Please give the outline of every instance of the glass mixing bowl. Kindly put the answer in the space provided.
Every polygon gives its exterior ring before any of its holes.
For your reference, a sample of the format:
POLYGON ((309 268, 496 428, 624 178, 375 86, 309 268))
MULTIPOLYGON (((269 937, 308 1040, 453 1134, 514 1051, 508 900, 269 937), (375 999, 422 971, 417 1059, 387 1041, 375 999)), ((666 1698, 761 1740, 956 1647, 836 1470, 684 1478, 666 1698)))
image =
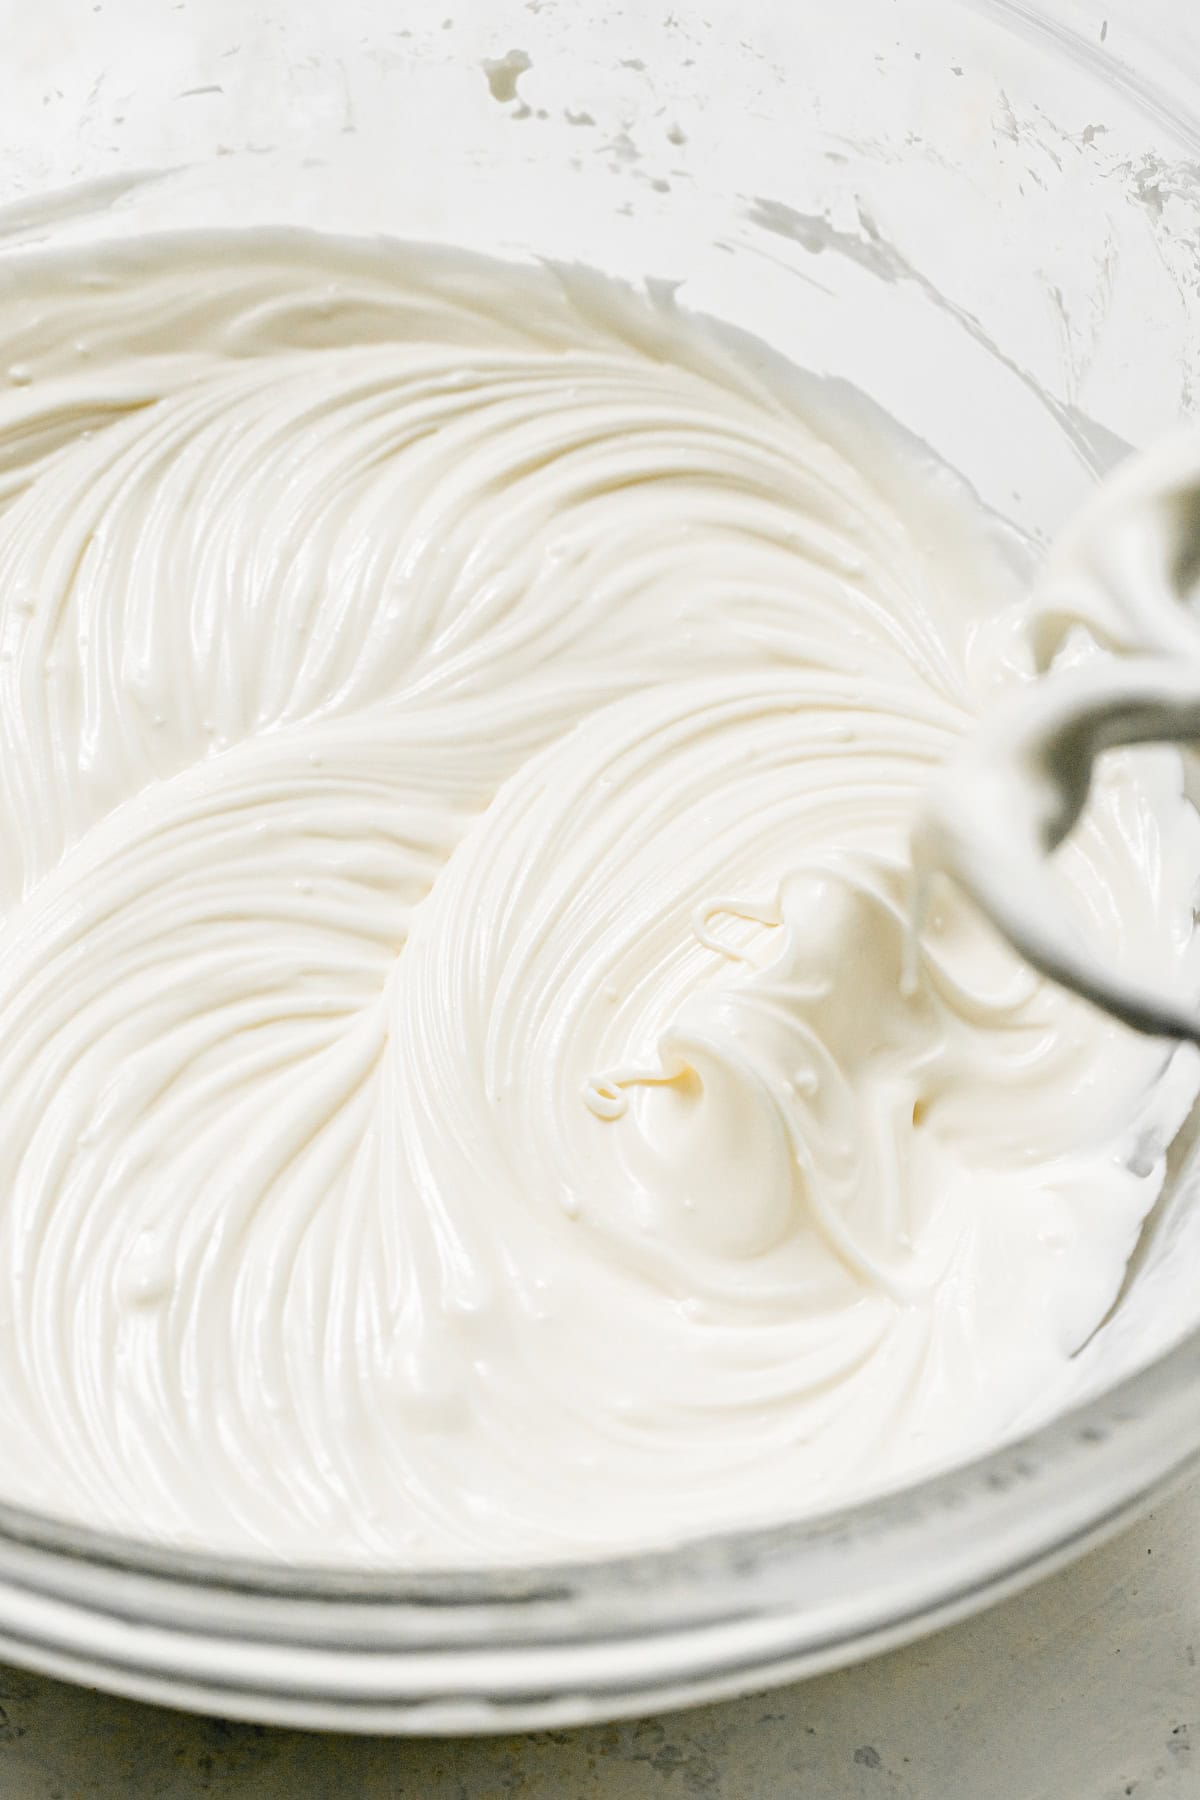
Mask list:
MULTIPOLYGON (((678 284, 681 300, 765 338, 801 364, 856 383, 972 481, 985 502, 1042 542, 1117 458, 1191 412, 1200 368, 1200 112, 1200 29, 1182 0, 948 0, 657 0, 451 0, 398 7, 393 0, 41 0, 10 15, 0 67, 0 256, 7 267, 47 242, 203 225, 282 223, 462 244, 514 257, 542 254, 678 284)), ((1174 1268, 1200 1265, 1194 1158, 1179 1144, 1167 1193, 1116 1311, 1082 1359, 1076 1409, 969 1466, 836 1515, 607 1562, 503 1572, 357 1576, 174 1555, 0 1507, 0 1657, 138 1696, 251 1718, 369 1730, 464 1731, 580 1721, 741 1690, 843 1663, 962 1614, 1074 1554, 1125 1519, 1200 1453, 1200 1341, 1174 1268)))

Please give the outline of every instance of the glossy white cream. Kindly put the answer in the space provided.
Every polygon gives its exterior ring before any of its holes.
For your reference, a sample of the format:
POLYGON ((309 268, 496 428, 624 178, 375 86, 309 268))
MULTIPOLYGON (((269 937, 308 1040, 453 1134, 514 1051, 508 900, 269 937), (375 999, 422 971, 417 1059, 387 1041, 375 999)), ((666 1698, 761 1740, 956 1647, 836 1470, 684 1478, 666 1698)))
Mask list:
MULTIPOLYGON (((993 698, 1029 671, 1023 579, 968 496, 864 405, 675 308, 581 273, 262 237, 180 241, 10 264, 0 285, 0 891, 0 1494, 139 1537, 310 1560, 470 1563, 598 1552, 829 1506, 986 1443, 1070 1389, 1071 1355, 1105 1316, 1163 1172, 1154 1089, 1167 1054, 1035 978, 950 896, 910 947, 910 832, 924 785, 993 698)), ((1200 843, 1170 755, 1111 765, 1063 864, 1084 915, 1115 965, 1195 988, 1191 903, 1200 843)))

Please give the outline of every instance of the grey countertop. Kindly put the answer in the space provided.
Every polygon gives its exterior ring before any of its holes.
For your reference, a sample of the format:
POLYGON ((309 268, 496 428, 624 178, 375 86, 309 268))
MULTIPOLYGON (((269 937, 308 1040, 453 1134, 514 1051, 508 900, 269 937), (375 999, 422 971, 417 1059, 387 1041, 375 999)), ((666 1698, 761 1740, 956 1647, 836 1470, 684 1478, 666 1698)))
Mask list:
POLYGON ((491 1740, 387 1741, 278 1731, 150 1709, 0 1667, 0 1796, 8 1800, 179 1800, 205 1794, 260 1800, 684 1800, 1172 1800, 1200 1798, 1200 1484, 1199 1480, 1163 1503, 1154 1515, 1072 1568, 984 1615, 866 1665, 769 1694, 630 1723, 491 1740))

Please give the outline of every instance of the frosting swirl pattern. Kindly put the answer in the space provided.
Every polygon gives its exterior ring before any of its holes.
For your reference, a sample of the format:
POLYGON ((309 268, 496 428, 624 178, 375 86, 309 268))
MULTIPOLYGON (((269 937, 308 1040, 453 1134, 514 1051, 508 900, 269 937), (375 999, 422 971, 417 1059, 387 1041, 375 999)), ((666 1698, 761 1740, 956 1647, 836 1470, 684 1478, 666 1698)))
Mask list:
MULTIPOLYGON (((214 236, 9 264, 0 291, 0 1048, 0 1494, 96 1525, 185 1544, 315 1560, 451 1564, 598 1552, 831 1505, 989 1441, 1062 1388, 1072 1352, 1104 1317, 1162 1173, 1143 1110, 1167 1054, 1035 978, 947 891, 910 947, 910 831, 923 787, 997 691, 1028 678, 1023 583, 972 500, 865 406, 675 306, 574 270, 514 269, 438 252, 214 236)), ((1200 845, 1169 754, 1110 766, 1063 866, 1089 929, 1118 966, 1194 984, 1191 897, 1200 845)))

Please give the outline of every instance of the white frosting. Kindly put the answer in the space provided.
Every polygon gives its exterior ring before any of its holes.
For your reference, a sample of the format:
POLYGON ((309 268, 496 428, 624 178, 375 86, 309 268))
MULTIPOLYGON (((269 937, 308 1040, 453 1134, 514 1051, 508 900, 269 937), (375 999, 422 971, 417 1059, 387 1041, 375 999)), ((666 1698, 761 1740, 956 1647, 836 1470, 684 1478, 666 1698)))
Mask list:
MULTIPOLYGON (((954 896, 938 896, 905 984, 910 831, 923 787, 994 694, 1028 672, 1023 584, 971 500, 868 409, 673 307, 573 271, 519 270, 438 254, 215 238, 12 265, 0 285, 0 893, 0 1494, 137 1536, 310 1559, 473 1562, 599 1551, 828 1506, 978 1447, 1068 1391, 1071 1354, 1104 1317, 1162 1175, 1144 1109, 1165 1053, 1031 975, 954 896)), ((1113 965, 1195 985, 1190 896, 1200 851, 1172 756, 1107 768, 1063 869, 1113 965)))

